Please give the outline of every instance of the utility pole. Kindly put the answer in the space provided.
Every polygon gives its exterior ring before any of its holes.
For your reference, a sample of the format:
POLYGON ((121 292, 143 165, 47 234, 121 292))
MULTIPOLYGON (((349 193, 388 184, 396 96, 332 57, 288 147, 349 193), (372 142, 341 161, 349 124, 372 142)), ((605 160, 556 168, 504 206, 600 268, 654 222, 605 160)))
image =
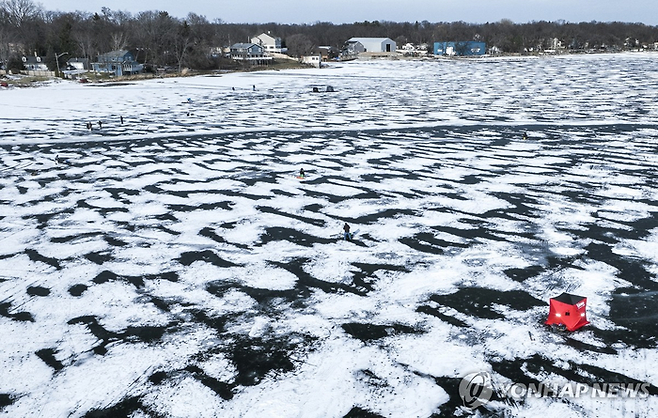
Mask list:
POLYGON ((61 56, 69 54, 67 53, 69 52, 64 52, 60 54, 55 53, 57 69, 57 76, 61 78, 61 74, 60 70, 59 61, 58 61, 61 56))

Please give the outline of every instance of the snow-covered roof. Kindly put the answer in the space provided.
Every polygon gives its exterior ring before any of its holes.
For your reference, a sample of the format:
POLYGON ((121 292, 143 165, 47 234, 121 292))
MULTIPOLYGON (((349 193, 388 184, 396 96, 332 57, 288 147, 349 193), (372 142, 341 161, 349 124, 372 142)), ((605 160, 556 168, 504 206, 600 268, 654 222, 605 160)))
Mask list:
POLYGON ((384 38, 364 37, 353 37, 348 40, 348 42, 362 42, 360 43, 367 42, 388 42, 386 41, 394 42, 389 38, 384 38))

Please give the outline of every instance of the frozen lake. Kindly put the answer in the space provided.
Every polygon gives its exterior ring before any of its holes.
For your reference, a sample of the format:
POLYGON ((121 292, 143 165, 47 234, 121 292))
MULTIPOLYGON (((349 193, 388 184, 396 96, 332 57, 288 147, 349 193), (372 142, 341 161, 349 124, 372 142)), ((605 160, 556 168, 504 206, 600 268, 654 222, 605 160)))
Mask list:
POLYGON ((56 84, 32 89, 0 90, 0 332, 0 412, 12 417, 448 417, 466 415, 458 389, 463 375, 486 370, 497 384, 523 383, 646 383, 648 397, 506 397, 498 392, 475 416, 646 417, 658 414, 658 315, 658 54, 619 55, 439 61, 352 61, 322 69, 231 74, 111 85, 56 84), (544 327, 550 300, 564 291, 587 297, 589 325, 572 334, 544 327), (353 242, 340 239, 344 222, 357 232, 353 242), (312 86, 334 86, 335 93, 312 93, 312 86), (305 180, 295 178, 301 167, 309 174, 305 180))

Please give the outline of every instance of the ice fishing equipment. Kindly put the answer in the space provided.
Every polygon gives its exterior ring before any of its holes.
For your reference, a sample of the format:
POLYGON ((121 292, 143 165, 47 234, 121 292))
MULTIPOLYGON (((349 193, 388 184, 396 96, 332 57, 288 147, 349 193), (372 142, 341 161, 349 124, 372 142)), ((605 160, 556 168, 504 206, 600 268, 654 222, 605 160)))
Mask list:
POLYGON ((568 331, 574 331, 590 323, 586 317, 586 308, 587 298, 566 293, 550 299, 550 304, 548 318, 545 323, 548 325, 564 325, 568 331))

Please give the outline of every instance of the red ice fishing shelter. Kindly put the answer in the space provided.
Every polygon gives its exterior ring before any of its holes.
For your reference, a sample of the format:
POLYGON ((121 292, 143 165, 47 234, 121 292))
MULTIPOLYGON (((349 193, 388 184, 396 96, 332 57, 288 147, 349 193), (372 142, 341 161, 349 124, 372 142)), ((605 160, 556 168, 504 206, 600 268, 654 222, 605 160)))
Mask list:
POLYGON ((548 325, 564 325, 568 331, 574 331, 589 323, 586 317, 586 306, 587 298, 566 293, 563 293, 557 297, 550 299, 550 305, 548 318, 545 323, 548 325))

